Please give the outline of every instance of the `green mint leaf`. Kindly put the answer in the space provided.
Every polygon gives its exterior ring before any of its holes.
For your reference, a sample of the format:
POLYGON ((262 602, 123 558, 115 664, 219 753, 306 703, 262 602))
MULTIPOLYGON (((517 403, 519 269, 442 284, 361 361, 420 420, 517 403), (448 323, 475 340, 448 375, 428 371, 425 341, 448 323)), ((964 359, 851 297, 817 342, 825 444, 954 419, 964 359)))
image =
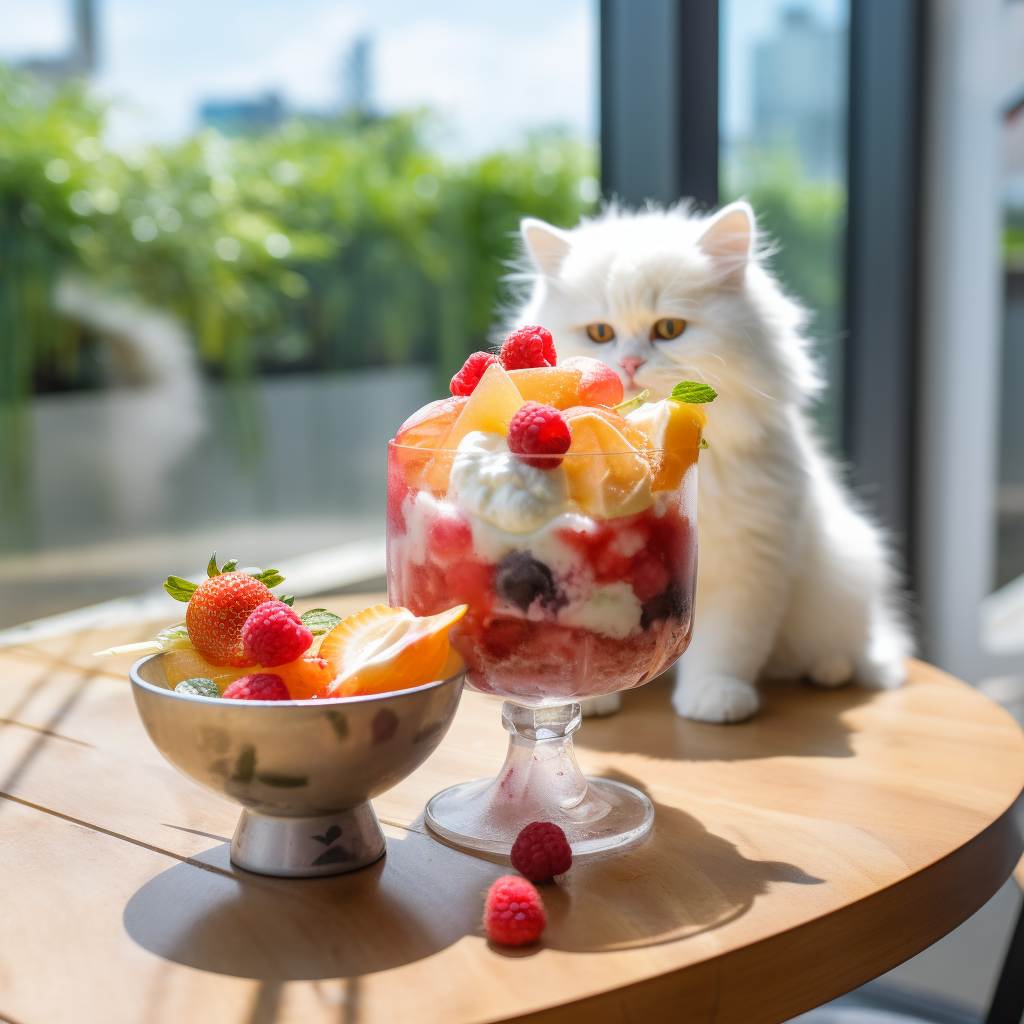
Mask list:
POLYGON ((286 595, 279 598, 281 602, 286 604, 291 607, 294 603, 294 595, 286 595))
POLYGON ((206 571, 209 578, 213 578, 219 575, 220 571, 217 566, 216 557, 216 552, 214 552, 209 561, 206 571))
POLYGON ((707 384, 691 381, 684 381, 676 384, 669 397, 675 401, 687 404, 703 404, 712 402, 717 396, 717 392, 707 384))
POLYGON ((165 591, 173 598, 181 602, 186 603, 190 600, 192 595, 198 587, 198 585, 180 577, 171 575, 163 585, 165 591))
POLYGON ((268 588, 272 588, 284 582, 285 578, 280 573, 277 569, 268 569, 252 575, 254 578, 264 583, 268 588))
POLYGON ((328 633, 341 621, 340 617, 321 607, 304 612, 301 616, 302 623, 316 636, 328 633))
POLYGON ((618 405, 613 407, 613 410, 619 413, 620 415, 625 416, 639 408, 648 401, 650 394, 649 390, 645 389, 637 396, 618 405))
POLYGON ((230 559, 224 563, 221 569, 221 574, 233 571, 236 569, 238 563, 238 559, 230 559))
POLYGON ((211 679, 203 677, 196 677, 179 682, 174 688, 174 692, 196 696, 219 698, 221 694, 215 682, 211 679))

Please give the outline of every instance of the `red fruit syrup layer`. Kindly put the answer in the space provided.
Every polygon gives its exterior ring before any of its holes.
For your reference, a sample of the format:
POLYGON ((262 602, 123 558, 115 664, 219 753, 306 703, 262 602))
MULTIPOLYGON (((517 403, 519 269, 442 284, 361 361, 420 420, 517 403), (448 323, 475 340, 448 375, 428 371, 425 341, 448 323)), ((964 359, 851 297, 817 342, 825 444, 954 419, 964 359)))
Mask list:
MULTIPOLYGON (((435 614, 462 602, 470 605, 467 615, 451 630, 451 641, 467 663, 469 683, 479 690, 534 703, 554 704, 629 688, 647 682, 674 662, 689 643, 696 567, 696 535, 678 502, 670 495, 659 516, 654 509, 605 521, 575 517, 574 522, 586 528, 554 531, 564 550, 579 554, 573 562, 590 587, 627 583, 641 606, 640 622, 626 637, 613 637, 591 629, 558 621, 560 611, 570 603, 558 576, 528 550, 511 550, 498 563, 482 560, 473 550, 471 525, 453 505, 440 501, 425 521, 421 517, 422 544, 407 542, 405 515, 389 516, 389 593, 392 603, 406 606, 417 615, 435 614)), ((403 490, 403 498, 415 500, 417 491, 403 490)))

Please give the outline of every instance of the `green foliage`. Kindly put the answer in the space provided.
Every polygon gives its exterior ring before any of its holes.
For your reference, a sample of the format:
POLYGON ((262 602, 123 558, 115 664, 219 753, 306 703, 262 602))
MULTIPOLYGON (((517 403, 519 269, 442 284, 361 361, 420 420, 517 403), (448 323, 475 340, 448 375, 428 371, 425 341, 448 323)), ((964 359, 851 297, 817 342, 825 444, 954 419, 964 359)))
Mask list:
POLYGON ((22 391, 27 366, 36 371, 68 335, 47 325, 49 288, 59 270, 78 265, 103 283, 173 312, 190 328, 205 366, 224 375, 293 368, 338 368, 434 361, 446 372, 484 342, 519 219, 528 214, 571 226, 590 206, 580 198, 579 180, 594 171, 593 149, 565 138, 536 139, 519 152, 495 154, 463 165, 444 163, 421 140, 422 115, 403 115, 377 120, 291 120, 274 133, 230 140, 208 130, 176 146, 113 154, 102 145, 103 112, 72 91, 44 103, 8 71, 0 76, 0 240, 4 254, 18 252, 22 278, 8 286, 9 300, 34 305, 6 323, 19 322, 22 391))
POLYGON ((724 199, 746 197, 757 213, 759 227, 773 248, 770 263, 784 287, 812 313, 810 328, 827 387, 814 413, 826 442, 838 452, 841 420, 841 335, 843 320, 844 253, 846 218, 846 190, 842 183, 804 179, 796 155, 785 151, 765 151, 752 148, 739 151, 726 171, 723 184, 724 199))
POLYGON ((7 502, 22 500, 27 486, 26 397, 35 390, 107 384, 95 336, 53 313, 53 283, 70 270, 176 315, 190 331, 203 364, 210 373, 241 381, 258 372, 432 362, 440 384, 455 372, 469 352, 485 345, 520 217, 531 214, 568 227, 592 206, 580 196, 580 180, 595 173, 594 148, 563 137, 535 138, 522 148, 458 165, 441 160, 423 142, 424 115, 410 114, 380 119, 293 119, 273 133, 234 139, 207 130, 177 145, 114 153, 102 143, 105 110, 75 88, 48 97, 34 91, 25 79, 0 66, 0 491, 7 502))
POLYGON ((1003 234, 1003 257, 1006 268, 1011 271, 1020 272, 1024 267, 1024 208, 1018 207, 1009 207, 1006 212, 1003 234))

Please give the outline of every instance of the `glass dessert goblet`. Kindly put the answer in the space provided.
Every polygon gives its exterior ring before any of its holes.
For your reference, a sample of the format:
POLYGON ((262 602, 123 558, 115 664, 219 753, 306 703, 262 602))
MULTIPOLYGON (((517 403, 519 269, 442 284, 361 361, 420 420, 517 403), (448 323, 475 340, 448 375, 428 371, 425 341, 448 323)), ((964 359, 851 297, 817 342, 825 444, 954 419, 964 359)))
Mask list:
POLYGON ((622 783, 583 776, 574 756, 572 736, 581 723, 580 700, 632 688, 652 679, 678 659, 690 640, 696 573, 696 445, 686 450, 570 453, 560 457, 530 456, 529 464, 505 450, 487 450, 486 434, 452 452, 390 444, 387 543, 389 600, 424 616, 464 603, 470 610, 450 631, 450 640, 467 664, 467 683, 478 691, 503 697, 502 719, 511 741, 498 777, 457 785, 432 797, 425 820, 436 833, 460 846, 507 854, 523 826, 537 820, 558 823, 577 854, 613 848, 636 840, 653 826, 653 807, 645 795, 622 783))

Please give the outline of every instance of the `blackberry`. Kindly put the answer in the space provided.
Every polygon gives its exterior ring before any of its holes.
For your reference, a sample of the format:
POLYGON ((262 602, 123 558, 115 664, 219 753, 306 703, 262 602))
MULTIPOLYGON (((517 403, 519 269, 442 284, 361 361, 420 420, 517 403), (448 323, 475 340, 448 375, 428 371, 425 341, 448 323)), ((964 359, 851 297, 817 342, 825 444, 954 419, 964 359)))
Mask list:
POLYGON ((646 601, 642 606, 641 627, 646 629, 656 620, 672 617, 681 619, 684 615, 685 605, 681 587, 678 582, 673 582, 665 590, 646 601))
POLYGON ((552 573, 549 567, 523 551, 512 551, 503 558, 498 566, 495 581, 495 589, 502 597, 526 611, 535 599, 540 596, 543 603, 550 606, 557 603, 558 597, 552 573))

